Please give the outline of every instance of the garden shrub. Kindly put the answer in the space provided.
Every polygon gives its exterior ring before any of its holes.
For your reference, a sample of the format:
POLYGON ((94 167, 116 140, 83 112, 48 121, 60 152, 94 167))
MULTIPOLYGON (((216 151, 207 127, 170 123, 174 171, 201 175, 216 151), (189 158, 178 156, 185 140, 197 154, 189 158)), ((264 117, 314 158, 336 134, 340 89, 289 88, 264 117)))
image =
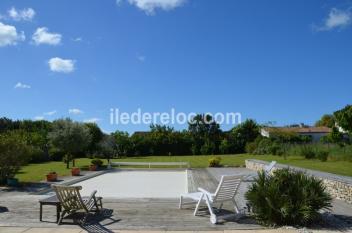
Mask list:
POLYGON ((8 133, 0 135, 0 184, 4 184, 8 178, 13 178, 20 169, 22 165, 26 164, 30 158, 27 155, 28 151, 28 147, 26 143, 17 135, 13 133, 8 133))
POLYGON ((321 150, 320 150, 316 152, 316 156, 320 161, 325 162, 327 161, 329 155, 329 151, 321 150))
POLYGON ((91 164, 95 165, 99 167, 101 167, 103 165, 103 161, 100 159, 93 159, 91 162, 91 164))
POLYGON ((282 169, 280 170, 276 170, 272 176, 267 176, 262 172, 260 172, 258 177, 250 187, 248 192, 245 195, 249 205, 252 207, 255 218, 261 223, 265 225, 294 225, 305 226, 310 224, 319 219, 320 216, 319 211, 323 209, 330 209, 332 197, 326 192, 322 181, 314 177, 305 175, 303 172, 294 171, 287 169, 282 169))
POLYGON ((228 140, 226 138, 222 140, 219 147, 219 150, 221 154, 229 154, 231 150, 231 146, 228 140))
POLYGON ((263 155, 267 154, 276 155, 283 155, 285 151, 282 143, 277 142, 274 140, 267 138, 262 138, 258 141, 257 139, 254 143, 255 144, 250 144, 246 145, 252 148, 246 148, 253 151, 253 154, 263 155))
POLYGON ((55 161, 63 161, 63 159, 65 155, 65 153, 54 147, 50 149, 49 152, 49 156, 50 160, 55 161))
POLYGON ((316 155, 315 151, 313 147, 308 145, 303 145, 305 146, 300 147, 300 154, 303 156, 307 159, 313 159, 317 156, 316 155))
POLYGON ((247 153, 252 154, 254 153, 257 147, 257 143, 255 142, 248 142, 250 143, 246 143, 245 150, 247 153))
POLYGON ((204 155, 215 154, 215 148, 216 150, 215 143, 208 141, 206 141, 202 146, 200 150, 201 154, 204 155))
POLYGON ((209 160, 209 167, 220 167, 221 165, 221 157, 214 157, 210 159, 209 160))

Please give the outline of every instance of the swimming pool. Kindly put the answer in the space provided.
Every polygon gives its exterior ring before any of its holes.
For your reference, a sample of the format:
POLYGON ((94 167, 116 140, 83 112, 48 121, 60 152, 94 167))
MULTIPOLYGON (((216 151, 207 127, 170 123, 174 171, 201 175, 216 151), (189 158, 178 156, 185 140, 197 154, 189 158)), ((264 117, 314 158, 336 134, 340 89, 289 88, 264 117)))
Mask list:
POLYGON ((88 196, 94 190, 98 191, 97 195, 107 198, 178 198, 183 193, 187 193, 188 189, 187 175, 187 171, 158 171, 154 170, 150 171, 143 170, 139 171, 131 170, 122 171, 117 171, 111 172, 74 184, 82 186, 81 194, 84 196, 88 196))

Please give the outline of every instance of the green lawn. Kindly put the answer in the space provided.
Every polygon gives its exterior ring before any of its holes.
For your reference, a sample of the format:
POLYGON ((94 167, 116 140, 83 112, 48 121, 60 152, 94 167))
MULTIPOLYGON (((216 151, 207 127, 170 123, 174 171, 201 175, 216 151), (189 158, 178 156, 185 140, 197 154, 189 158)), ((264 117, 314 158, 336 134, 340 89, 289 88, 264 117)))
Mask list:
MULTIPOLYGON (((285 160, 283 157, 266 155, 255 155, 242 154, 238 155, 221 155, 223 165, 232 166, 241 166, 245 164, 245 159, 258 159, 268 161, 276 160, 279 163, 287 164, 300 167, 329 172, 342 175, 352 176, 351 162, 341 161, 334 161, 322 162, 318 160, 307 160, 302 157, 294 156, 290 156, 285 160)), ((47 162, 49 163, 31 164, 23 167, 16 177, 22 182, 34 182, 44 180, 46 174, 51 171, 56 171, 61 176, 69 175, 70 171, 63 162, 47 162)), ((200 168, 208 166, 208 160, 213 156, 150 156, 146 157, 132 157, 121 159, 115 159, 112 161, 127 161, 134 162, 132 161, 149 162, 162 162, 166 161, 171 162, 189 162, 193 168, 200 168)), ((76 166, 86 169, 90 163, 91 159, 83 158, 76 160, 76 166)), ((106 160, 103 161, 106 165, 106 160)))

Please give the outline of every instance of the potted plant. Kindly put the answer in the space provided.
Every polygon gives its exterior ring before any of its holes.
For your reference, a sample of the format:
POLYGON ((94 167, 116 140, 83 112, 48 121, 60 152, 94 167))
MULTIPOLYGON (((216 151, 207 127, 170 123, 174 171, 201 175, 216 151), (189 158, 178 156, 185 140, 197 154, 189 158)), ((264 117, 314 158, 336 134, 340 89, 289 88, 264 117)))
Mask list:
POLYGON ((46 176, 48 182, 52 182, 57 181, 57 178, 58 176, 56 172, 49 172, 46 176))
POLYGON ((16 178, 11 177, 13 178, 7 178, 7 185, 13 187, 19 186, 18 185, 18 179, 16 178))
POLYGON ((80 174, 80 168, 76 167, 73 167, 71 170, 72 177, 73 176, 79 176, 80 174))
POLYGON ((90 164, 89 169, 89 171, 96 171, 97 169, 97 165, 93 164, 90 164))
POLYGON ((103 161, 99 159, 93 159, 91 162, 91 164, 89 168, 90 171, 95 171, 100 167, 103 165, 103 161))

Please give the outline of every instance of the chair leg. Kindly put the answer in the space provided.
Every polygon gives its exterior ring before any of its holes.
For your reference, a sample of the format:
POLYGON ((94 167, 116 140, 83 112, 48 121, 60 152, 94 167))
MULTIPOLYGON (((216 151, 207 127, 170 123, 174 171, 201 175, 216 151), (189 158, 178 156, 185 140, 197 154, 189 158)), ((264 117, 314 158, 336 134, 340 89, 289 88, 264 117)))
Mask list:
POLYGON ((215 215, 213 209, 212 205, 207 196, 206 197, 206 203, 208 207, 209 211, 211 215, 215 215))
POLYGON ((234 209, 237 214, 239 213, 239 209, 236 202, 235 201, 234 199, 233 201, 234 209))
POLYGON ((180 196, 179 209, 182 209, 183 196, 180 196))
POLYGON ((57 223, 59 225, 60 225, 62 221, 66 214, 66 213, 65 209, 61 214, 59 219, 57 223))
POLYGON ((204 194, 202 194, 197 204, 194 212, 194 216, 196 216, 198 212, 199 208, 204 196, 204 194))

